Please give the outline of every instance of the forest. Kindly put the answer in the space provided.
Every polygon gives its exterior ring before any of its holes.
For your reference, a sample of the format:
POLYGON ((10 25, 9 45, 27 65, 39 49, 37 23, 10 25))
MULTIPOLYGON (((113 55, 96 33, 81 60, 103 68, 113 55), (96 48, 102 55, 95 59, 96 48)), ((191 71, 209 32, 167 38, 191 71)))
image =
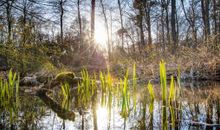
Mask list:
POLYGON ((0 0, 0 129, 37 130, 55 129, 76 130, 80 129, 84 130, 91 129, 97 130, 124 129, 151 130, 158 129, 187 130, 196 129, 215 130, 220 129, 220 0, 214 0, 0 0))

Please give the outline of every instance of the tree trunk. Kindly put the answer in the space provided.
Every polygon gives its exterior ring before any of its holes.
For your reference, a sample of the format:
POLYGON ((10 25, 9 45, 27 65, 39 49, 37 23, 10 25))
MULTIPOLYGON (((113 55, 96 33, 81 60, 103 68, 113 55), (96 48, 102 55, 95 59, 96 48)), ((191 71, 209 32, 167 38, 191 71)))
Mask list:
POLYGON ((175 50, 177 46, 177 36, 176 32, 177 34, 176 27, 176 0, 171 0, 171 29, 172 33, 171 31, 172 41, 173 47, 172 52, 174 55, 175 51, 175 50))
MULTIPOLYGON (((195 7, 195 1, 193 0, 192 3, 192 28, 193 36, 193 40, 194 40, 196 45, 197 45, 197 33, 196 24, 196 20, 195 7)), ((195 46, 195 47, 196 47, 197 46, 195 46)))
POLYGON ((94 38, 95 28, 95 0, 91 0, 91 36, 92 42, 94 42, 94 38))
POLYGON ((141 41, 140 42, 142 47, 146 46, 145 45, 144 35, 143 24, 143 9, 141 6, 139 9, 139 13, 138 17, 140 18, 138 18, 140 33, 140 39, 141 41))
POLYGON ((61 32, 60 36, 61 40, 61 44, 63 44, 63 18, 64 10, 63 5, 64 1, 62 0, 60 0, 60 34, 61 32))
POLYGON ((6 5, 6 10, 7 24, 7 29, 8 33, 7 42, 10 43, 12 42, 12 17, 11 12, 13 4, 15 1, 14 0, 8 1, 10 0, 7 0, 6 5))
POLYGON ((79 27, 80 39, 82 35, 82 28, 81 19, 80 6, 80 0, 77 0, 77 5, 78 17, 79 27))
POLYGON ((166 13, 166 22, 167 36, 167 42, 169 46, 170 44, 170 26, 169 22, 170 24, 169 19, 169 2, 170 4, 169 0, 167 0, 166 3, 165 7, 166 13))
POLYGON ((203 22, 204 26, 204 33, 206 43, 210 34, 210 27, 209 12, 209 7, 210 1, 208 0, 201 0, 202 15, 203 22))
MULTIPOLYGON (((122 13, 121 2, 122 1, 118 0, 118 4, 119 8, 120 17, 121 29, 124 30, 123 23, 123 18, 122 13)), ((124 34, 122 30, 121 39, 122 49, 124 49, 124 34)))
POLYGON ((145 5, 145 9, 146 21, 147 25, 148 39, 148 45, 151 46, 152 44, 151 28, 151 19, 150 14, 151 6, 150 8, 151 5, 145 2, 147 1, 145 0, 144 5, 145 3, 144 7, 145 5))
POLYGON ((213 34, 216 35, 217 33, 217 13, 216 4, 216 0, 212 0, 213 8, 213 17, 214 27, 213 34))
POLYGON ((189 24, 189 25, 192 30, 192 36, 194 43, 194 45, 192 46, 196 47, 197 39, 197 33, 195 25, 196 25, 195 11, 194 2, 195 4, 194 0, 192 0, 191 7, 192 11, 193 12, 189 14, 193 15, 188 17, 185 9, 184 2, 185 1, 181 0, 181 2, 184 14, 186 19, 189 24))
POLYGON ((162 33, 161 31, 162 35, 161 38, 162 36, 162 43, 161 43, 164 50, 165 50, 165 38, 164 34, 165 36, 164 25, 164 10, 165 0, 161 0, 161 29, 162 33))
POLYGON ((26 2, 28 1, 22 1, 24 2, 23 5, 23 31, 22 38, 23 36, 22 41, 24 46, 26 42, 26 26, 27 12, 27 6, 26 8, 27 3, 26 2))

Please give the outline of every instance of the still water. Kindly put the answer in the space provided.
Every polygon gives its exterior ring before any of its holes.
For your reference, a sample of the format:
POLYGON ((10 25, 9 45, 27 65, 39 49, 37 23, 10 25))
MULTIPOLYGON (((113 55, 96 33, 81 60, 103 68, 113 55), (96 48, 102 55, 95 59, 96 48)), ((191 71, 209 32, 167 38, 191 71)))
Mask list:
POLYGON ((216 130, 220 129, 220 83, 211 83, 207 82, 203 83, 199 82, 191 82, 189 83, 183 83, 181 89, 181 96, 176 103, 175 107, 171 108, 168 104, 165 108, 162 104, 160 86, 158 85, 154 85, 155 96, 155 100, 151 103, 146 85, 139 85, 136 91, 131 90, 129 94, 129 104, 126 117, 122 113, 122 106, 123 100, 120 94, 116 93, 106 94, 108 93, 102 94, 100 91, 86 103, 79 103, 80 100, 76 93, 77 89, 70 91, 73 93, 71 99, 67 101, 63 101, 60 98, 59 90, 57 90, 48 97, 44 96, 39 96, 24 94, 20 94, 18 102, 15 105, 11 104, 0 108, 0 129, 3 130, 13 129, 30 130, 78 130, 82 129, 87 130, 119 130, 123 129, 142 130, 158 130, 163 129, 162 116, 163 110, 167 111, 166 117, 167 129, 184 130, 216 130), (151 104, 154 107, 152 112, 149 108, 151 104), (68 103, 67 108, 64 104, 68 103), (173 109, 174 114, 170 113, 173 109), (105 99, 103 104, 103 95, 105 99))

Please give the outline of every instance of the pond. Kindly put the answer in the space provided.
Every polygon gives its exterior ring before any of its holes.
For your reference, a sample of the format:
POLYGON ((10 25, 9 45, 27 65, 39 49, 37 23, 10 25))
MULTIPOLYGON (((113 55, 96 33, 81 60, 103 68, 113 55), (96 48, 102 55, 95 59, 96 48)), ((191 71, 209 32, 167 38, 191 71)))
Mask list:
POLYGON ((97 129, 102 130, 113 130, 130 129, 134 130, 145 129, 176 129, 181 130, 208 129, 215 130, 220 129, 220 103, 220 84, 213 82, 186 82, 181 84, 181 95, 177 101, 175 101, 175 107, 168 105, 164 106, 161 97, 160 85, 154 84, 154 89, 155 97, 154 101, 150 100, 147 84, 139 84, 135 90, 131 89, 127 96, 126 101, 123 95, 119 94, 121 90, 113 91, 110 93, 103 93, 99 89, 95 95, 84 100, 84 96, 77 94, 78 89, 71 89, 71 98, 64 100, 61 96, 59 90, 48 94, 49 96, 42 95, 38 96, 26 94, 20 94, 17 98, 14 104, 9 103, 0 108, 0 129, 4 130, 11 129, 34 130, 58 130, 62 129, 69 130, 76 130, 80 129, 89 130, 97 129))

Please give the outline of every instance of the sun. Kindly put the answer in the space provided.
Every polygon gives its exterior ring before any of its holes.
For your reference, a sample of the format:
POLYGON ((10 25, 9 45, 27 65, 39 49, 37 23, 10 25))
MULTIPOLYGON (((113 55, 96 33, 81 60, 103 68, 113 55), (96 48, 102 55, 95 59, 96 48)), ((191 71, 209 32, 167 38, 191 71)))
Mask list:
POLYGON ((107 48, 107 42, 108 36, 107 38, 106 30, 103 24, 101 23, 103 22, 97 21, 96 20, 95 33, 94 37, 97 44, 101 46, 99 47, 106 48, 107 48))

